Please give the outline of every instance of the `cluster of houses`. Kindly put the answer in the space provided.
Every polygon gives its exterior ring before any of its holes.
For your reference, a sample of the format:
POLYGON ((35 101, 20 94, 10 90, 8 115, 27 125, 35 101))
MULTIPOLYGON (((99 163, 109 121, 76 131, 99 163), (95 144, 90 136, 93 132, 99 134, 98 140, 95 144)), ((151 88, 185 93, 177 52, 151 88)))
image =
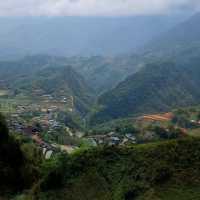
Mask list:
MULTIPOLYGON (((69 109, 67 110, 72 112, 74 107, 74 100, 73 96, 65 97, 67 96, 60 96, 56 98, 49 94, 45 94, 47 95, 42 95, 41 98, 43 102, 48 104, 49 103, 53 103, 59 105, 65 105, 66 109, 67 108, 69 109)), ((59 106, 56 108, 57 109, 59 106)))
MULTIPOLYGON (((43 140, 41 136, 45 133, 50 134, 48 135, 54 134, 60 130, 67 133, 69 137, 73 137, 82 138, 85 133, 77 131, 76 133, 72 132, 70 128, 65 126, 66 125, 58 120, 58 114, 60 110, 59 104, 44 103, 39 104, 32 104, 16 105, 15 112, 10 114, 8 120, 9 129, 14 133, 22 134, 30 138, 41 148, 44 155, 47 159, 51 157, 55 152, 60 151, 65 151, 70 153, 78 147, 71 145, 66 145, 52 144, 43 140)), ((42 97, 48 101, 52 100, 53 102, 53 97, 50 95, 46 95, 42 97)), ((64 104, 68 101, 66 97, 60 97, 60 102, 64 104)))
POLYGON ((91 142, 94 146, 103 145, 110 145, 108 146, 117 145, 121 145, 132 144, 136 144, 137 142, 137 140, 133 133, 128 133, 124 135, 119 135, 119 134, 114 132, 110 132, 110 133, 103 135, 94 135, 86 137, 91 141, 91 142))
MULTIPOLYGON (((40 136, 42 131, 46 131, 50 133, 61 127, 62 127, 61 123, 56 120, 54 113, 57 109, 55 107, 51 107, 47 110, 41 111, 39 116, 34 117, 34 115, 28 123, 26 119, 24 119, 24 114, 28 112, 29 109, 33 109, 34 108, 30 105, 31 106, 19 106, 18 105, 17 110, 13 115, 12 113, 8 119, 8 122, 9 128, 12 132, 17 133, 19 133, 30 138, 41 148, 44 155, 46 159, 50 158, 53 154, 55 152, 59 151, 59 148, 44 141, 40 136), (38 127, 34 124, 38 124, 41 126, 39 127, 38 127)), ((38 110, 40 109, 40 106, 37 106, 38 110)), ((34 107, 35 111, 36 107, 34 107)))
POLYGON ((195 125, 200 126, 200 120, 190 120, 191 123, 195 125))
MULTIPOLYGON (((55 133, 57 131, 65 127, 65 132, 67 132, 70 137, 84 138, 88 140, 93 146, 104 145, 124 145, 128 143, 136 144, 136 138, 133 134, 129 133, 124 135, 120 135, 114 132, 111 132, 105 135, 97 135, 85 137, 83 132, 79 132, 77 131, 75 135, 70 129, 63 124, 57 120, 57 115, 59 112, 59 107, 55 105, 50 104, 46 104, 46 107, 41 105, 33 104, 28 105, 16 105, 16 112, 11 114, 8 123, 10 128, 13 132, 20 133, 30 138, 41 148, 44 155, 47 160, 56 152, 61 150, 70 153, 77 148, 76 146, 53 144, 44 141, 41 136, 44 131, 49 134, 55 133), (28 120, 24 117, 27 114, 31 116, 28 120), (37 125, 35 124, 39 124, 39 128, 37 125)), ((50 94, 43 97, 49 100, 53 98, 50 94)), ((65 104, 67 100, 64 96, 61 101, 65 104)))
POLYGON ((33 126, 27 126, 24 122, 20 121, 17 121, 17 119, 15 119, 11 122, 10 120, 9 123, 9 128, 13 131, 21 134, 32 139, 42 150, 43 154, 47 160, 48 159, 49 159, 53 153, 58 151, 58 149, 57 149, 48 143, 42 140, 42 138, 40 136, 40 130, 33 126))

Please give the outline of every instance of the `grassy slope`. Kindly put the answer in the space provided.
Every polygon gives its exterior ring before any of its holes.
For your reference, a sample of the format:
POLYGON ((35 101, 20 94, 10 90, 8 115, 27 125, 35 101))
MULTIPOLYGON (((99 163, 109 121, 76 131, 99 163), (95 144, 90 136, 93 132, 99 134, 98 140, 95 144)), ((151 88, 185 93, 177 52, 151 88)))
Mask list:
MULTIPOLYGON (((103 149, 89 150, 83 153, 76 155, 74 155, 70 158, 62 171, 62 177, 64 177, 64 185, 58 189, 53 188, 43 187, 48 185, 48 178, 43 181, 39 195, 36 199, 61 200, 131 200, 135 199, 142 200, 158 199, 159 200, 170 200, 199 199, 200 179, 200 139, 189 138, 188 139, 144 145, 140 145, 133 147, 125 147, 121 148, 109 147, 103 149)), ((58 168, 54 171, 59 174, 58 168)), ((48 175, 52 177, 52 172, 48 175)))

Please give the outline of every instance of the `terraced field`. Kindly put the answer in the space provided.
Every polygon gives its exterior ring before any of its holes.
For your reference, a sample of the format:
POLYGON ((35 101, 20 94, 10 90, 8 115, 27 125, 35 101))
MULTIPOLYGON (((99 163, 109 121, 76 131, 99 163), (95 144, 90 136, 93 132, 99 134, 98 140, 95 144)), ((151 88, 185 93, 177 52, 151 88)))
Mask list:
POLYGON ((140 119, 146 121, 162 121, 160 122, 165 121, 170 121, 173 117, 173 113, 165 113, 163 114, 157 114, 149 115, 145 115, 139 118, 140 119))

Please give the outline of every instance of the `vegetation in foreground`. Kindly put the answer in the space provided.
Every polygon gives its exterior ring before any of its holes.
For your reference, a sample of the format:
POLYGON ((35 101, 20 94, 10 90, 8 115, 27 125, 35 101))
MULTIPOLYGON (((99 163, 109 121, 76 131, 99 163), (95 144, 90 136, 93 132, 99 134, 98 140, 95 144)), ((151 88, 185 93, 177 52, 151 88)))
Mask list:
POLYGON ((126 147, 107 147, 80 152, 69 157, 61 156, 55 160, 51 160, 44 164, 45 174, 38 185, 33 189, 33 197, 36 199, 50 199, 55 200, 59 199, 82 200, 88 199, 107 200, 112 200, 157 199, 165 200, 178 199, 182 200, 187 197, 187 199, 198 199, 199 195, 198 189, 200 188, 200 156, 200 139, 188 138, 186 139, 169 141, 167 142, 126 147))
POLYGON ((152 199, 165 200, 199 199, 200 177, 200 139, 189 137, 182 139, 139 145, 134 145, 122 147, 113 146, 107 147, 101 147, 77 152, 71 155, 63 154, 58 154, 49 160, 43 160, 39 153, 30 142, 13 139, 9 136, 4 119, 1 117, 0 131, 1 135, 1 143, 0 180, 1 192, 0 197, 7 199, 22 200, 59 200, 118 200, 148 200, 152 199))
POLYGON ((9 135, 9 132, 4 117, 0 115, 0 199, 5 196, 9 197, 24 190, 29 188, 38 180, 39 176, 39 169, 38 165, 42 160, 41 154, 37 148, 33 144, 20 140, 9 135))

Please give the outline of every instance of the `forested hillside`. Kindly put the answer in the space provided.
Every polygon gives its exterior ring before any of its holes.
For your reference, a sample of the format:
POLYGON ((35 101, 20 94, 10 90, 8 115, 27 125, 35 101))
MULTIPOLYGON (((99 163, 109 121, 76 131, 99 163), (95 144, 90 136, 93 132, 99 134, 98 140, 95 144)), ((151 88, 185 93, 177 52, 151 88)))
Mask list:
POLYGON ((199 63, 195 61, 196 62, 191 62, 191 65, 179 65, 169 62, 160 62, 149 64, 141 70, 135 74, 129 77, 123 82, 119 84, 116 88, 104 94, 99 98, 98 102, 99 106, 99 110, 93 115, 92 119, 92 123, 105 122, 103 121, 119 118, 134 116, 145 113, 159 112, 168 111, 173 108, 191 105, 194 105, 200 103, 200 93, 198 89, 200 83, 199 76, 200 72, 199 63))
POLYGON ((75 152, 74 154, 58 153, 50 159, 44 160, 39 150, 31 141, 19 136, 10 136, 4 119, 1 115, 0 120, 0 155, 1 153, 0 162, 0 198, 4 199, 23 200, 58 200, 94 200, 147 200, 151 199, 168 200, 180 200, 198 199, 199 195, 200 179, 200 160, 199 156, 200 152, 200 140, 197 138, 188 138, 148 144, 138 145, 101 147, 75 152))
POLYGON ((47 94, 49 98, 59 99, 65 101, 69 100, 74 108, 81 113, 85 113, 89 110, 88 106, 92 99, 92 89, 88 85, 82 76, 75 71, 71 66, 66 65, 62 58, 51 57, 41 56, 36 57, 28 57, 24 59, 17 61, 4 62, 0 62, 0 66, 1 88, 7 91, 8 95, 11 95, 12 97, 25 96, 33 100, 41 97, 47 94))
POLYGON ((129 55, 120 55, 122 56, 109 57, 97 56, 82 58, 68 58, 66 62, 68 62, 72 65, 74 69, 82 75, 90 86, 94 89, 96 95, 97 95, 110 89, 114 87, 128 76, 136 72, 143 66, 143 62, 141 62, 141 56, 135 55, 127 56, 129 55))
POLYGON ((29 75, 35 73, 39 70, 45 69, 48 66, 55 67, 63 65, 68 66, 72 66, 73 70, 77 72, 79 77, 81 75, 89 87, 93 89, 93 91, 96 95, 114 87, 123 80, 129 75, 136 72, 143 66, 143 62, 141 62, 142 57, 137 55, 127 56, 129 55, 117 56, 113 57, 107 56, 75 57, 61 57, 42 55, 36 55, 34 56, 27 56, 22 59, 19 59, 15 61, 0 61, 0 77, 3 81, 8 80, 6 81, 10 82, 14 80, 19 79, 24 76, 31 76, 29 75))
POLYGON ((135 65, 139 67, 138 72, 132 75, 125 80, 121 82, 118 86, 102 95, 99 98, 90 123, 97 123, 113 119, 134 116, 144 113, 160 112, 167 111, 173 108, 178 107, 199 104, 199 91, 198 93, 199 80, 198 76, 200 72, 199 69, 200 61, 199 57, 200 53, 200 39, 199 34, 200 30, 197 24, 200 20, 200 14, 198 13, 186 21, 178 25, 171 30, 163 34, 162 34, 146 46, 142 55, 138 56, 138 59, 135 65))
POLYGON ((33 148, 31 145, 25 150, 26 145, 20 145, 19 141, 17 141, 14 137, 10 135, 4 116, 0 115, 0 198, 4 199, 4 196, 7 196, 8 198, 14 194, 21 192, 25 189, 30 188, 35 181, 39 179, 39 172, 37 166, 39 162, 41 162, 40 158, 40 154, 38 150, 33 148), (34 153, 30 155, 29 152, 34 153), (32 158, 31 155, 35 155, 32 158))
POLYGON ((199 177, 200 173, 199 168, 199 163, 200 143, 199 139, 188 138, 188 139, 146 145, 125 147, 106 147, 102 149, 89 150, 69 157, 62 156, 56 160, 47 162, 44 169, 45 176, 38 187, 35 187, 34 195, 36 199, 43 200, 65 200, 94 200, 147 200, 151 199, 168 200, 180 200, 198 199, 200 183, 199 177))

